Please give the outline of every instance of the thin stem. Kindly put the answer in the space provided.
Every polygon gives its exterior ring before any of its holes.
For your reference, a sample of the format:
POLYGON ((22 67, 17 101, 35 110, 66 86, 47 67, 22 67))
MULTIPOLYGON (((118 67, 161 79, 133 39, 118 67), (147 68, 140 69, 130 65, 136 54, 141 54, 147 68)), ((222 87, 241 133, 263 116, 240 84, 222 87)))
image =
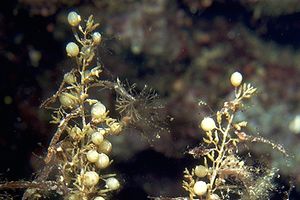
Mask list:
MULTIPOLYGON (((82 65, 82 69, 80 75, 81 73, 81 87, 80 96, 83 97, 86 95, 86 91, 85 78, 86 60, 84 59, 83 58, 82 65)), ((82 123, 83 127, 87 126, 86 125, 85 113, 84 106, 84 99, 81 99, 81 103, 80 108, 81 106, 82 123)))
POLYGON ((216 177, 218 173, 221 166, 221 164, 225 154, 225 148, 224 150, 226 143, 228 134, 234 117, 234 115, 233 113, 228 121, 228 124, 224 132, 222 129, 219 129, 223 135, 222 139, 222 143, 220 149, 218 151, 218 155, 217 159, 213 162, 213 168, 214 170, 210 180, 210 188, 209 193, 211 193, 215 190, 214 186, 216 177))

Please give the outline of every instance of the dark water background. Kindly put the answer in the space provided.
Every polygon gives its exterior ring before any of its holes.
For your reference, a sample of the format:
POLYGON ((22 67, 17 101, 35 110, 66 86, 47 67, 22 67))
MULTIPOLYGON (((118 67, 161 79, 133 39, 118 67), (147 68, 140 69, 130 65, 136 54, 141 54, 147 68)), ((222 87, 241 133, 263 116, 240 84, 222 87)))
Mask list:
MULTIPOLYGON (((299 163, 300 157, 300 130, 290 130, 289 125, 295 117, 300 115, 300 39, 300 1, 285 1, 279 4, 274 1, 226 1, 219 0, 197 1, 186 0, 132 1, 39 1, 21 0, 19 1, 1 1, 0 10, 0 112, 1 116, 0 145, 0 165, 1 181, 10 180, 31 179, 41 162, 37 155, 44 155, 54 129, 48 122, 50 114, 39 108, 40 103, 57 89, 64 73, 71 68, 65 53, 65 44, 74 39, 65 21, 66 14, 73 9, 80 12, 84 18, 94 13, 96 21, 100 21, 104 41, 99 50, 99 59, 106 67, 106 78, 111 79, 118 77, 141 86, 147 84, 157 91, 166 110, 165 115, 175 119, 168 127, 172 134, 163 138, 163 141, 150 145, 134 130, 129 131, 130 139, 122 138, 115 150, 114 170, 121 174, 125 185, 115 198, 120 199, 146 199, 147 195, 158 196, 179 196, 185 193, 180 187, 183 168, 194 166, 195 160, 183 154, 188 146, 193 147, 202 139, 198 137, 197 122, 208 113, 197 108, 198 99, 202 99, 217 109, 222 104, 222 99, 230 96, 231 92, 228 77, 235 70, 241 71, 250 82, 254 82, 259 89, 259 93, 246 115, 253 127, 266 137, 285 146, 293 157, 287 164, 286 158, 270 149, 259 146, 251 149, 258 159, 280 168, 280 177, 276 181, 284 192, 289 186, 289 179, 297 187, 291 190, 290 199, 299 199, 300 171, 299 163)), ((272 199, 282 199, 282 193, 273 194, 272 199)), ((145 130, 143 136, 149 134, 145 130)))

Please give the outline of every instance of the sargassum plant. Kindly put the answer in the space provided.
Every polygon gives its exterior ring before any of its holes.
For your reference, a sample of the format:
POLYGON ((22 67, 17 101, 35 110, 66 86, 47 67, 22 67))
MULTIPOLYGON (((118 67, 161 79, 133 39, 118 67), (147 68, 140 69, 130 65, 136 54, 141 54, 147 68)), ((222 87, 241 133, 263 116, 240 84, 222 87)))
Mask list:
POLYGON ((229 199, 240 199, 249 200, 268 199, 269 191, 273 190, 275 186, 272 181, 273 177, 277 171, 275 168, 269 169, 265 169, 260 167, 248 166, 242 158, 238 155, 239 149, 239 144, 243 142, 261 142, 269 144, 286 155, 286 152, 283 147, 261 137, 252 136, 246 133, 247 121, 237 121, 235 117, 242 107, 244 101, 252 97, 256 90, 251 84, 242 83, 243 76, 238 71, 231 75, 230 81, 235 88, 235 99, 225 102, 222 108, 216 114, 216 119, 210 117, 206 117, 200 122, 199 126, 205 133, 202 144, 198 147, 189 150, 189 154, 193 155, 196 158, 202 160, 202 164, 196 166, 191 170, 185 169, 184 173, 183 188, 189 192, 189 199, 204 199, 208 200, 229 199))
MULTIPOLYGON (((95 51, 101 40, 101 34, 95 31, 99 24, 95 23, 92 15, 87 19, 83 28, 80 24, 81 20, 81 16, 75 12, 68 13, 68 21, 73 29, 76 42, 71 42, 67 44, 66 49, 67 55, 75 60, 76 67, 64 75, 63 81, 58 91, 41 105, 47 108, 58 99, 58 107, 53 108, 52 122, 59 125, 49 145, 45 163, 49 166, 55 167, 55 183, 52 183, 56 192, 66 199, 95 199, 99 200, 104 199, 108 192, 119 189, 120 185, 119 181, 115 178, 115 174, 105 174, 105 170, 112 162, 108 155, 112 149, 112 145, 105 137, 110 134, 116 135, 122 131, 123 124, 117 120, 108 116, 109 112, 100 100, 90 98, 89 89, 95 87, 106 87, 103 81, 99 80, 102 70, 100 65, 93 66, 93 62, 95 55, 95 51)), ((26 191, 25 196, 31 195, 30 189, 26 191)), ((34 193, 40 193, 35 188, 34 193)), ((47 170, 47 174, 54 170, 47 170)))
MULTIPOLYGON (((95 31, 99 24, 95 23, 92 14, 81 26, 81 16, 75 12, 70 12, 67 19, 68 23, 72 28, 76 42, 69 42, 66 46, 66 52, 69 57, 73 59, 74 65, 73 69, 65 74, 62 82, 57 92, 41 104, 41 107, 52 111, 52 118, 51 123, 56 124, 57 128, 51 140, 47 150, 47 154, 44 159, 45 166, 37 173, 33 181, 7 181, 0 184, 0 190, 13 189, 26 189, 22 199, 31 199, 60 198, 68 200, 103 200, 111 198, 111 192, 118 190, 122 186, 115 174, 108 173, 109 167, 112 162, 110 155, 112 148, 112 144, 108 139, 109 135, 116 136, 124 132, 125 127, 137 128, 143 132, 143 129, 157 130, 161 129, 159 123, 159 111, 163 107, 157 106, 154 101, 157 97, 157 94, 146 86, 139 92, 135 91, 135 85, 127 86, 118 79, 114 81, 100 79, 104 68, 95 58, 98 45, 101 44, 102 37, 99 32, 95 31), (99 92, 103 89, 113 90, 116 94, 115 109, 119 112, 121 119, 116 119, 109 116, 109 111, 101 101, 92 97, 90 90, 96 88, 99 92)), ((8 199, 8 195, 4 194, 5 198, 8 199)), ((158 132, 155 137, 159 138, 158 132)))
POLYGON ((58 90, 54 95, 43 102, 41 106, 52 111, 52 118, 51 123, 56 124, 57 128, 50 142, 46 156, 44 160, 45 164, 42 170, 38 173, 33 181, 19 181, 5 182, 0 185, 0 189, 12 189, 25 188, 26 190, 22 199, 43 199, 47 197, 60 198, 71 200, 103 200, 109 198, 111 192, 119 189, 121 185, 119 181, 115 178, 116 174, 106 173, 112 162, 109 154, 112 150, 112 144, 107 138, 108 135, 119 135, 125 127, 135 116, 126 116, 127 110, 121 109, 121 113, 126 114, 120 121, 109 116, 109 112, 103 103, 97 99, 92 98, 90 94, 90 88, 112 89, 119 95, 119 108, 126 107, 125 99, 128 104, 133 105, 138 99, 130 94, 123 86, 119 79, 115 82, 100 79, 103 67, 98 64, 95 60, 95 52, 97 47, 101 42, 101 34, 95 30, 100 25, 94 22, 93 16, 90 16, 85 22, 83 27, 81 24, 81 16, 75 12, 68 13, 68 23, 72 27, 76 41, 66 44, 66 54, 73 59, 75 64, 73 69, 65 74, 62 82, 58 90))

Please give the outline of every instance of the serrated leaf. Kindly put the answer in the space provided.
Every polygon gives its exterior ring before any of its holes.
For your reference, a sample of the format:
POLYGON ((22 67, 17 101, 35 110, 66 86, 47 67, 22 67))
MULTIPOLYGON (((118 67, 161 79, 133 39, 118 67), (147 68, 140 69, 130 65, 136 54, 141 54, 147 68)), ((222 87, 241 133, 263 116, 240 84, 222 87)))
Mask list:
POLYGON ((84 33, 83 30, 82 26, 80 25, 79 24, 78 28, 81 33, 84 33))
POLYGON ((90 28, 90 32, 94 31, 94 30, 101 24, 97 23, 95 24, 91 27, 90 28))
POLYGON ((248 122, 246 121, 241 121, 243 122, 239 122, 238 125, 241 127, 246 127, 248 122))
POLYGON ((241 126, 239 124, 235 124, 233 125, 236 130, 240 131, 241 130, 241 126))
POLYGON ((214 157, 213 159, 212 154, 211 156, 209 152, 206 156, 213 162, 214 161, 214 157))
POLYGON ((98 100, 94 99, 86 99, 86 101, 90 104, 88 105, 92 105, 98 102, 98 100))
POLYGON ((90 15, 86 23, 86 31, 89 32, 90 32, 90 29, 93 25, 94 24, 93 15, 90 15))
POLYGON ((76 40, 77 41, 82 44, 82 42, 80 38, 77 33, 74 33, 74 36, 76 40))
POLYGON ((203 138, 203 141, 208 144, 209 144, 213 143, 209 140, 205 138, 203 138))

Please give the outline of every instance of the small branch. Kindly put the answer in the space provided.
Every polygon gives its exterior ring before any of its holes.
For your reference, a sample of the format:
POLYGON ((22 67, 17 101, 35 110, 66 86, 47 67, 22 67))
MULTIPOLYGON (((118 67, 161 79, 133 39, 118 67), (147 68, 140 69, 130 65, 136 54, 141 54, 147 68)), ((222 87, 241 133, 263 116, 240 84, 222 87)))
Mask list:
POLYGON ((77 108, 70 113, 66 115, 66 117, 62 119, 57 129, 57 130, 52 138, 48 148, 48 152, 46 158, 44 160, 46 164, 49 163, 54 153, 56 153, 55 146, 56 144, 59 140, 62 133, 65 129, 67 126, 69 121, 74 118, 78 116, 81 110, 79 109, 81 108, 77 108))
POLYGON ((59 94, 61 94, 62 91, 64 87, 65 83, 64 80, 60 85, 60 86, 57 92, 53 95, 52 96, 52 97, 47 98, 40 106, 40 108, 46 108, 50 105, 48 104, 54 103, 57 98, 58 98, 59 94))

